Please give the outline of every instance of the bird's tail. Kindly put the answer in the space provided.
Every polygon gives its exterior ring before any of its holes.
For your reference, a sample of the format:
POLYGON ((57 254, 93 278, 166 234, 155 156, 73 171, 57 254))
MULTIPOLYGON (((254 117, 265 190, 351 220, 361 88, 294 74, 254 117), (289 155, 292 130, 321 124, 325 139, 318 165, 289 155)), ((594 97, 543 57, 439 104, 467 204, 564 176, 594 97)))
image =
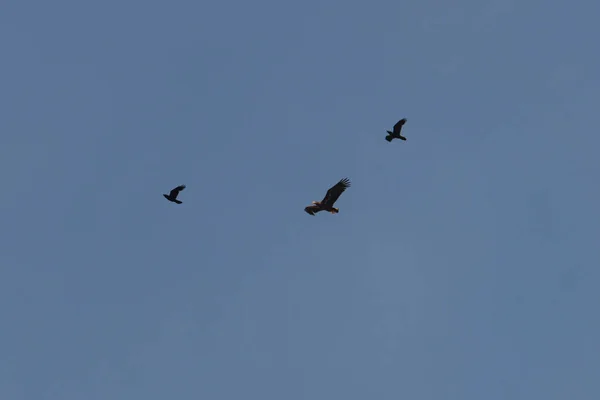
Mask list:
POLYGON ((332 206, 331 212, 332 214, 336 214, 339 213, 339 209, 337 208, 333 208, 332 206))
POLYGON ((176 199, 172 200, 177 204, 182 204, 182 201, 176 199))
POLYGON ((399 137, 399 138, 404 141, 408 140, 407 139, 406 137, 402 136, 399 137))
POLYGON ((390 135, 388 135, 384 138, 389 142, 391 142, 393 139, 394 138, 390 135))

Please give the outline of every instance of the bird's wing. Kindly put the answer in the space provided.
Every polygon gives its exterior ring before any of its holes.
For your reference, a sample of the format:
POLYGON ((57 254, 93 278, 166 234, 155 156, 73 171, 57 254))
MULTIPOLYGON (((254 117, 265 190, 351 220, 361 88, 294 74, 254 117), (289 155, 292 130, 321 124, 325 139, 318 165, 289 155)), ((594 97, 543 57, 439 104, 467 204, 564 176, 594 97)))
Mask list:
POLYGON ((344 178, 329 189, 321 203, 324 205, 331 206, 335 203, 343 192, 350 186, 350 182, 348 178, 344 178))
POLYGON ((319 207, 315 205, 313 205, 305 207, 304 211, 311 215, 313 215, 318 212, 320 211, 320 209, 319 207))
POLYGON ((175 198, 178 196, 179 192, 185 189, 186 187, 186 185, 181 185, 175 188, 170 191, 170 196, 174 198, 175 198))
POLYGON ((405 118, 403 118, 394 125, 393 129, 393 133, 395 134, 399 134, 401 130, 403 125, 406 123, 407 119, 405 118))

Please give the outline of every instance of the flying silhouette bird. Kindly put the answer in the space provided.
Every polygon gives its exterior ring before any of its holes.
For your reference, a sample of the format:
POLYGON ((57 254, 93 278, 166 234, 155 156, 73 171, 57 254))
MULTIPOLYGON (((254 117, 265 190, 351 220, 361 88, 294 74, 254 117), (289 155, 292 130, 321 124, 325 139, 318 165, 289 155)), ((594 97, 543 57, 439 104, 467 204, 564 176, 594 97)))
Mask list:
POLYGON ((344 178, 329 189, 326 194, 322 201, 313 201, 311 205, 306 207, 304 211, 313 216, 317 213, 321 211, 327 211, 333 214, 337 214, 339 211, 339 209, 334 207, 333 206, 343 192, 350 186, 350 182, 348 178, 344 178))
POLYGON ((169 194, 163 194, 164 197, 168 200, 177 204, 182 204, 182 201, 176 199, 180 191, 184 190, 186 187, 186 185, 181 185, 171 190, 169 194))
POLYGON ((402 136, 400 133, 403 126, 406 123, 407 119, 403 118, 395 124, 392 131, 387 130, 388 135, 387 135, 385 139, 389 142, 396 138, 399 139, 406 141, 406 137, 402 136))

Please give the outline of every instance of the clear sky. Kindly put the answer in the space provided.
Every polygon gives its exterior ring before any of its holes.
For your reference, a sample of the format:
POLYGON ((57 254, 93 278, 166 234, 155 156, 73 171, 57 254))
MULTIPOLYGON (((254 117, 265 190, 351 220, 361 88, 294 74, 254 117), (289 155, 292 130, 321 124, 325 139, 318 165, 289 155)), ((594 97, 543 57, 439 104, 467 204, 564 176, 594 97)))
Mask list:
POLYGON ((368 400, 585 400, 600 399, 600 272, 600 170, 598 122, 600 84, 599 3, 595 1, 325 1, 3 1, 0 14, 0 159, 2 227, 0 245, 0 394, 1 400, 162 400, 167 399, 368 400), (309 216, 302 209, 346 175, 353 183, 336 204, 341 213, 309 216), (385 142, 385 131, 404 116, 406 141, 385 142), (179 183, 188 185, 177 206, 161 196, 179 183))

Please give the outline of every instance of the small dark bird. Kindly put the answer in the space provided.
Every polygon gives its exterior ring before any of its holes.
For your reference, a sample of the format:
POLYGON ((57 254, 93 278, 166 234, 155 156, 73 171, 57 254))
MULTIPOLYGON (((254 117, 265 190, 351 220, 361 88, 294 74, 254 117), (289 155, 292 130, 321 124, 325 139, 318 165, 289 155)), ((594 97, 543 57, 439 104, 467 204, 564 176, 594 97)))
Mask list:
POLYGON ((309 214, 314 216, 317 213, 321 211, 327 211, 333 214, 337 214, 340 210, 338 208, 334 208, 333 206, 343 192, 350 186, 350 182, 348 178, 344 178, 328 190, 325 196, 321 202, 313 201, 311 206, 307 206, 304 210, 309 214))
POLYGON ((180 191, 184 190, 186 187, 186 185, 181 185, 171 190, 169 194, 163 194, 164 197, 168 200, 177 204, 182 204, 182 201, 176 199, 180 191))
POLYGON ((406 141, 406 137, 402 136, 400 133, 403 126, 406 123, 407 119, 403 118, 395 124, 392 131, 387 130, 388 135, 387 135, 385 139, 389 142, 390 142, 395 138, 397 138, 406 141))

